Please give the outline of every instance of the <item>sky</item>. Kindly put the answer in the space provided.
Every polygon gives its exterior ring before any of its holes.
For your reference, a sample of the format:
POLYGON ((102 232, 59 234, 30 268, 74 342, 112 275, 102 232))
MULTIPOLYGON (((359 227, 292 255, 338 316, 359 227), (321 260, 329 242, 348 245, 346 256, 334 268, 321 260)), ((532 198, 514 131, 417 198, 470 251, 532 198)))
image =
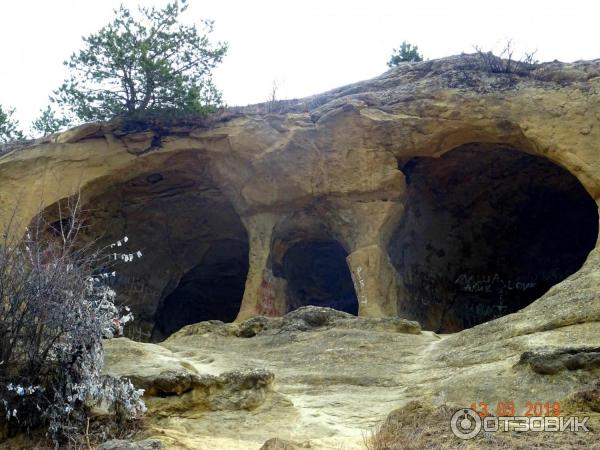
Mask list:
MULTIPOLYGON (((300 1, 272 0, 189 0, 190 6, 182 17, 182 22, 193 23, 207 18, 216 21, 212 40, 229 42, 229 50, 225 60, 214 72, 214 78, 228 105, 242 105, 267 101, 275 81, 278 99, 303 97, 376 76, 387 70, 386 64, 393 50, 404 40, 417 45, 426 58, 432 59, 464 52, 471 53, 476 45, 484 49, 499 50, 508 39, 512 39, 518 52, 538 50, 536 56, 541 61, 555 60, 568 61, 600 58, 600 2, 592 0, 452 0, 341 0, 304 0, 300 1)), ((15 116, 25 130, 48 102, 48 95, 61 84, 67 73, 63 61, 82 46, 81 38, 96 31, 111 20, 115 9, 121 2, 134 9, 138 4, 163 6, 167 0, 0 0, 0 105, 17 108, 15 116)))

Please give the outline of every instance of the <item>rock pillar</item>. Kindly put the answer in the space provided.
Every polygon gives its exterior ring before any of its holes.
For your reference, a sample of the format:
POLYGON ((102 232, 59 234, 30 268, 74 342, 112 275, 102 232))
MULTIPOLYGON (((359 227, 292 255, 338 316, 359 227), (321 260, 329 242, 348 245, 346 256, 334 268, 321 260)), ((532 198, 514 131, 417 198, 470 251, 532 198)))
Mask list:
POLYGON ((285 280, 274 277, 272 271, 268 265, 271 241, 274 225, 278 219, 277 215, 266 213, 243 218, 246 225, 249 238, 249 268, 242 303, 236 321, 242 321, 258 315, 273 316, 279 316, 286 313, 285 280))
POLYGON ((359 316, 377 317, 396 316, 399 291, 399 285, 396 272, 390 262, 386 252, 377 245, 370 245, 359 249, 351 253, 346 259, 351 272, 359 304, 359 316))
POLYGON ((373 317, 397 316, 397 306, 403 295, 403 289, 396 270, 391 263, 387 251, 387 245, 391 232, 396 224, 403 210, 402 201, 374 201, 366 203, 357 203, 351 207, 354 217, 352 231, 348 235, 347 241, 350 245, 350 253, 346 258, 353 280, 359 304, 359 315, 373 317))

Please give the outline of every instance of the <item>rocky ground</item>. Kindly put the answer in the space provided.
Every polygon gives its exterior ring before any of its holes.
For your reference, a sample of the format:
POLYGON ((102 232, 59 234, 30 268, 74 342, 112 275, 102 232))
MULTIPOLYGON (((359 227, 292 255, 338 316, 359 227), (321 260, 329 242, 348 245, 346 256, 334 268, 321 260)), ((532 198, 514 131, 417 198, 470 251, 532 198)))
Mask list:
MULTIPOLYGON (((267 440, 276 438, 295 443, 296 448, 333 449, 365 449, 365 441, 392 410, 417 401, 430 407, 467 407, 473 402, 486 402, 493 410, 500 401, 515 403, 518 411, 525 411, 526 402, 560 402, 564 414, 592 415, 592 423, 599 421, 598 399, 592 396, 594 382, 600 374, 600 327, 594 310, 599 298, 594 288, 600 274, 588 260, 588 267, 551 290, 547 295, 522 311, 457 334, 441 335, 420 330, 419 324, 401 319, 360 318, 325 308, 306 307, 279 318, 260 317, 233 324, 206 322, 186 327, 160 344, 137 343, 124 338, 110 341, 108 346, 107 371, 131 378, 135 384, 146 389, 149 413, 142 436, 158 439, 169 448, 202 449, 259 449, 267 440)), ((596 441, 590 434, 583 448, 596 441)), ((455 440, 457 448, 460 442, 450 434, 443 439, 455 440)))
POLYGON ((151 411, 149 434, 160 437, 165 443, 186 448, 205 448, 258 449, 267 439, 276 437, 326 448, 362 448, 362 434, 404 400, 412 398, 406 387, 407 377, 417 369, 419 355, 442 338, 430 333, 421 333, 417 324, 399 319, 363 319, 329 309, 306 307, 279 319, 257 318, 235 325, 207 322, 185 328, 160 345, 138 343, 124 339, 110 341, 108 371, 131 377, 135 383, 149 389, 148 405, 151 411))
MULTIPOLYGON (((304 307, 279 318, 256 317, 239 323, 205 322, 187 326, 160 344, 136 342, 123 337, 106 341, 106 372, 129 378, 138 387, 144 389, 148 411, 135 442, 113 441, 102 445, 97 450, 222 449, 242 450, 311 449, 347 450, 491 448, 514 449, 600 449, 600 384, 600 297, 598 293, 600 278, 598 251, 593 252, 583 268, 525 309, 459 333, 444 335, 422 330, 417 323, 399 318, 357 317, 328 308, 304 307), (517 415, 524 413, 527 402, 560 403, 561 415, 589 416, 590 433, 506 433, 482 434, 472 441, 461 442, 450 433, 450 414, 458 408, 486 402, 494 415, 497 403, 513 401, 517 415)), ((33 448, 17 444, 11 448, 33 448)))

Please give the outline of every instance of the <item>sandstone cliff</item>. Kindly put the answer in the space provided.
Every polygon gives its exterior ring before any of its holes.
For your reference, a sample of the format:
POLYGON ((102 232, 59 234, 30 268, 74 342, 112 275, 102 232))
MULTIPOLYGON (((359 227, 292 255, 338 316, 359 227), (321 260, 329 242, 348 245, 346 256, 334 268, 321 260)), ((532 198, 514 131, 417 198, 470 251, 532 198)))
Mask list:
POLYGON ((229 110, 202 121, 175 125, 120 122, 84 125, 28 144, 5 147, 0 157, 0 223, 28 224, 41 207, 52 223, 66 199, 80 192, 88 226, 86 239, 107 242, 129 235, 131 249, 142 249, 144 258, 119 270, 118 290, 139 316, 135 339, 160 341, 187 324, 212 319, 237 323, 186 327, 159 346, 120 340, 109 343, 109 371, 143 379, 137 368, 159 365, 147 383, 173 385, 173 392, 151 390, 151 429, 168 443, 193 448, 258 448, 269 436, 314 441, 316 446, 359 445, 360 431, 407 401, 422 397, 432 403, 559 401, 598 376, 600 364, 600 250, 598 246, 598 207, 600 199, 600 61, 545 64, 527 75, 488 73, 475 56, 467 55, 403 65, 373 79, 305 99, 229 110), (289 327, 277 318, 309 303, 359 314, 359 318, 289 327), (397 317, 418 321, 425 331, 409 334, 397 317), (220 375, 240 369, 267 369, 257 375, 220 375), (272 316, 257 324, 255 316, 272 316), (172 366, 177 374, 161 374, 172 366))

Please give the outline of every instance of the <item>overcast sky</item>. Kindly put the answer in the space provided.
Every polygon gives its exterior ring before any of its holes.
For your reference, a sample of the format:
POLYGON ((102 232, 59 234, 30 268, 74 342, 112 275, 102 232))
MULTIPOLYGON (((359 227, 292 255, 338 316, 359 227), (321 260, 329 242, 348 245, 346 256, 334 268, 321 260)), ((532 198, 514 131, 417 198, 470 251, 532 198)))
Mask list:
MULTIPOLYGON (((463 0, 390 0, 304 0, 300 1, 270 0, 190 0, 191 6, 182 18, 186 23, 208 18, 215 20, 214 39, 228 41, 229 51, 224 62, 215 73, 215 80, 229 106, 267 101, 273 80, 279 85, 278 98, 303 97, 349 83, 372 77, 384 72, 391 52, 403 39, 416 44, 425 56, 431 59, 463 52, 472 52, 475 44, 487 49, 497 49, 511 37, 519 50, 538 50, 537 57, 543 61, 556 59, 564 61, 600 58, 600 2, 592 0, 463 0)), ((65 78, 64 60, 81 46, 81 37, 96 31, 110 20, 120 0, 0 0, 0 104, 17 108, 17 117, 25 129, 47 103, 48 96, 65 78)), ((162 5, 165 1, 125 0, 126 5, 133 7, 140 3, 162 5)))

